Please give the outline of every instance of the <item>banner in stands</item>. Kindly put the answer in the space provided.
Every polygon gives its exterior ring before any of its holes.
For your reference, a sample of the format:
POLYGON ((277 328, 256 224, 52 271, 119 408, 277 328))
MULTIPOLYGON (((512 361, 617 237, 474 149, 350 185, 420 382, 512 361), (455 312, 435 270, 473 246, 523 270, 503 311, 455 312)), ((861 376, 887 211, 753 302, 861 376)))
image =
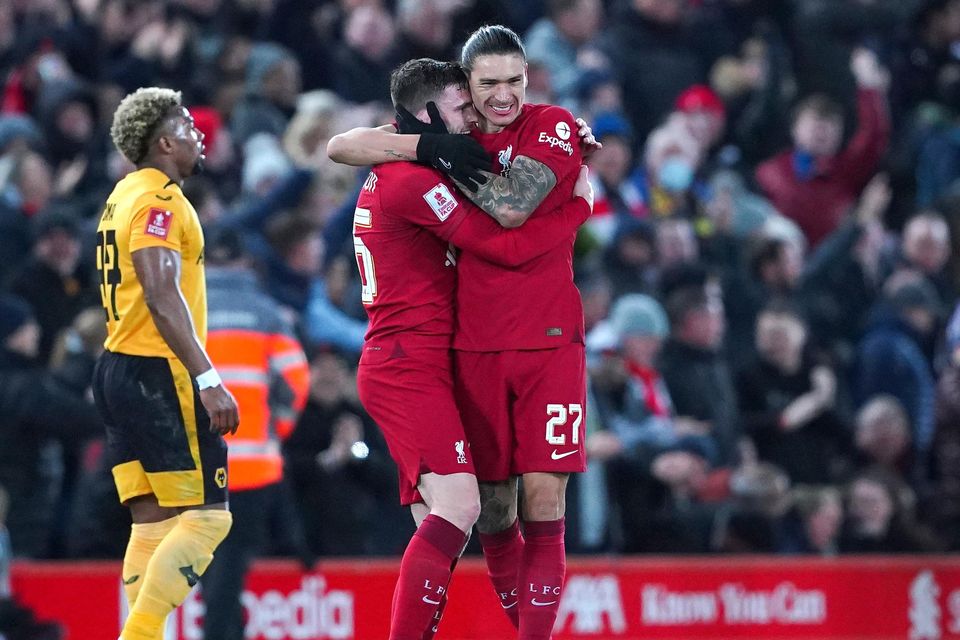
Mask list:
MULTIPOLYGON (((831 560, 783 557, 651 559, 570 559, 554 640, 671 638, 866 640, 879 639, 930 640, 960 639, 960 558, 875 556, 831 560)), ((242 599, 247 618, 246 638, 256 640, 374 640, 388 637, 390 601, 397 570, 396 561, 321 562, 313 571, 305 572, 293 561, 260 562, 251 573, 242 599)), ((39 618, 60 620, 68 627, 70 639, 115 640, 126 609, 117 563, 18 563, 13 564, 13 588, 17 598, 35 610, 39 618)), ((482 560, 468 559, 458 566, 437 640, 505 640, 516 637, 490 587, 482 560)), ((204 605, 197 590, 168 620, 167 640, 201 640, 204 605)))

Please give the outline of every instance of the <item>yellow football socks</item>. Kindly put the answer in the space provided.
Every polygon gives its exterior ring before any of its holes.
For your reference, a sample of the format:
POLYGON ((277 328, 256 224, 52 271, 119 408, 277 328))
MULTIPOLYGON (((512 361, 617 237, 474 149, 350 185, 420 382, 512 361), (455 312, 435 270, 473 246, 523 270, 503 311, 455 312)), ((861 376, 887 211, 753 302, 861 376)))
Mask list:
POLYGON ((213 558, 213 552, 229 531, 233 518, 228 511, 191 509, 181 513, 175 526, 162 540, 149 560, 139 593, 120 635, 123 640, 155 640, 168 614, 181 604, 213 558))
POLYGON ((122 578, 129 608, 132 609, 142 586, 148 563, 157 547, 163 539, 175 526, 178 522, 178 515, 162 521, 153 523, 132 524, 131 533, 123 561, 122 578))

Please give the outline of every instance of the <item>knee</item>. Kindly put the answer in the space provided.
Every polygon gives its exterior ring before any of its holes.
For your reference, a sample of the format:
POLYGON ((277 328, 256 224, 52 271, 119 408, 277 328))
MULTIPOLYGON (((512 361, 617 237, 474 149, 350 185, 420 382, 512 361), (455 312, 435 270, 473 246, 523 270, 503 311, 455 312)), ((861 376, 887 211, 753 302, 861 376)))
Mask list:
POLYGON ((225 539, 231 528, 233 519, 230 511, 217 509, 191 509, 183 512, 180 516, 181 524, 192 531, 200 542, 210 548, 211 552, 225 539))
POLYGON ((565 515, 565 497, 564 492, 553 487, 525 486, 522 507, 524 521, 546 521, 557 520, 565 515))
POLYGON ((512 479, 504 482, 480 484, 481 512, 477 524, 478 531, 483 534, 495 534, 510 528, 517 519, 517 487, 516 480, 512 479))
POLYGON ((436 501, 431 510, 432 513, 441 517, 453 524, 465 532, 470 531, 480 515, 480 499, 478 493, 475 489, 471 491, 464 491, 457 495, 446 499, 436 501))

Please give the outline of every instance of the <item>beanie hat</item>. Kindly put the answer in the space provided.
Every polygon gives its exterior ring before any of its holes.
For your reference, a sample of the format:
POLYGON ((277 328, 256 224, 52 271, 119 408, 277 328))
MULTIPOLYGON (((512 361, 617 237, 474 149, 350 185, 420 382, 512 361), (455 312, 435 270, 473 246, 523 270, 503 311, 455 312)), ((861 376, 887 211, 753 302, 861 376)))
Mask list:
POLYGON ((936 290, 928 281, 922 279, 903 284, 890 293, 888 302, 898 311, 904 311, 909 309, 922 308, 927 310, 935 315, 939 315, 941 310, 941 303, 939 295, 936 290))
POLYGON ((28 146, 35 147, 39 146, 42 141, 42 134, 38 126, 29 116, 21 114, 6 114, 0 117, 0 151, 6 150, 13 142, 20 140, 25 141, 28 146))
POLYGON ((614 304, 611 311, 611 323, 614 331, 621 341, 627 335, 651 336, 661 338, 667 337, 669 330, 669 326, 666 314, 662 306, 652 297, 642 294, 628 294, 619 298, 614 304))
POLYGON ((676 110, 687 113, 695 111, 708 111, 721 116, 725 116, 725 108, 723 103, 717 94, 708 86, 699 84, 690 86, 679 95, 676 100, 675 105, 676 110))
POLYGON ((0 297, 0 342, 4 341, 11 335, 33 318, 32 310, 29 304, 21 298, 12 294, 2 294, 0 297))
POLYGON ((597 115, 592 125, 594 135, 597 140, 601 140, 608 136, 617 136, 625 139, 631 142, 632 138, 631 127, 623 115, 615 112, 606 112, 597 115))
POLYGON ((52 208, 45 211, 37 215, 33 219, 32 229, 35 240, 45 237, 54 231, 63 231, 72 237, 77 238, 80 230, 80 226, 77 218, 65 209, 52 208))
POLYGON ((287 59, 295 59, 290 50, 280 45, 270 42, 255 42, 251 48, 246 67, 246 88, 249 94, 259 95, 265 78, 274 66, 287 59))

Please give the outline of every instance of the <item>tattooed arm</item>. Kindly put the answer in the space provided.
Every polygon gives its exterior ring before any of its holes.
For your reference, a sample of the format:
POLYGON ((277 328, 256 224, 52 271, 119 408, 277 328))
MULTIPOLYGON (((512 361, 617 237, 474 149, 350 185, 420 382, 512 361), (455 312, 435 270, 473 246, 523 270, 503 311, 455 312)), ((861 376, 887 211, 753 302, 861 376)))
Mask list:
POLYGON ((396 128, 392 125, 384 125, 377 128, 359 127, 337 135, 330 139, 327 146, 327 154, 329 158, 338 163, 354 166, 366 166, 388 162, 403 161, 417 161, 417 146, 420 139, 419 135, 403 135, 396 133, 396 128))
POLYGON ((557 179, 552 170, 545 164, 524 156, 517 156, 511 165, 509 178, 486 172, 482 172, 489 178, 486 184, 479 186, 474 192, 457 183, 463 193, 467 197, 505 228, 513 228, 521 226, 542 202, 557 183, 557 179))

